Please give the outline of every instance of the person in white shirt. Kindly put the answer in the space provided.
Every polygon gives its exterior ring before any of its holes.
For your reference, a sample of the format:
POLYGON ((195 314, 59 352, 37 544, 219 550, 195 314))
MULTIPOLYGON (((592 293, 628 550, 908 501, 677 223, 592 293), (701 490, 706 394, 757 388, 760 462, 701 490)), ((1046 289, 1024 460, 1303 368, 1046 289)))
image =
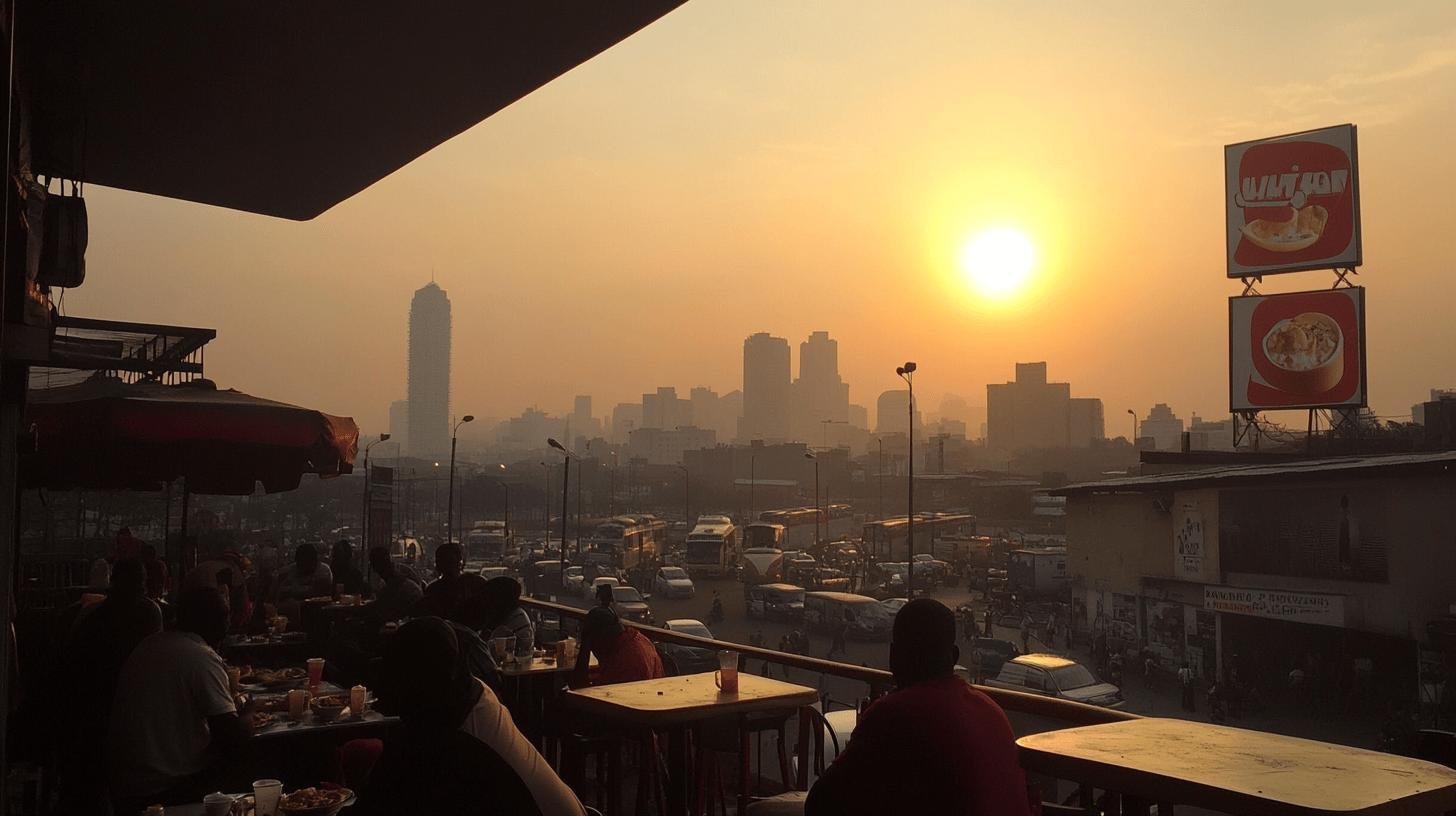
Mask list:
POLYGON ((244 755, 250 731, 245 719, 240 718, 230 688, 225 664, 214 649, 228 633, 228 610, 216 590, 200 587, 184 591, 179 600, 177 630, 154 633, 141 641, 124 662, 117 683, 108 736, 109 778, 117 812, 136 812, 151 804, 179 804, 194 801, 217 788, 219 774, 244 755))

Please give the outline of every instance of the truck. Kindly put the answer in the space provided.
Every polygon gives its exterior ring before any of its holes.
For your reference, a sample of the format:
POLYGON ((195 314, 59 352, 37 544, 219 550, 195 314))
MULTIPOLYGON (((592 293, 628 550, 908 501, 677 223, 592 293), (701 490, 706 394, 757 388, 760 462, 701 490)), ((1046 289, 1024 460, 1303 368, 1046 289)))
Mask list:
POLYGON ((1066 547, 1037 547, 1016 549, 1008 553, 1007 579, 1010 592, 1027 596, 1047 596, 1059 594, 1067 587, 1069 580, 1066 567, 1066 547))

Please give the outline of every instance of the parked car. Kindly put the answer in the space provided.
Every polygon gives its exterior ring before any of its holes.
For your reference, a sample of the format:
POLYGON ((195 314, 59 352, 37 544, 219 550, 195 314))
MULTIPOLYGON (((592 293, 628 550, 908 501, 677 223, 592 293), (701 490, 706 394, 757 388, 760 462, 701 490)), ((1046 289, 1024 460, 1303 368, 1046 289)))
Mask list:
POLYGON ((566 593, 571 594, 581 594, 586 583, 586 579, 583 566, 569 566, 566 571, 564 577, 564 585, 566 593))
POLYGON ((997 676, 1005 663, 1020 656, 1020 650, 1011 642, 994 638, 974 637, 965 652, 973 669, 982 677, 993 678, 997 676))
POLYGON ((612 589, 613 595, 613 605, 618 614, 622 619, 645 624, 654 624, 654 619, 650 608, 641 594, 635 587, 619 584, 615 584, 612 589))
POLYGON ((1041 654, 1029 654, 1019 656, 1003 664, 998 674, 985 683, 989 686, 1025 691, 1068 700, 1119 709, 1125 702, 1117 686, 1098 681, 1089 669, 1075 661, 1055 655, 1041 654))
POLYGON ((901 608, 908 602, 908 599, 902 597, 886 598, 880 601, 881 606, 885 608, 892 616, 898 613, 901 608))
POLYGON ((796 621, 803 619, 805 591, 802 587, 783 583, 744 585, 744 593, 747 617, 751 618, 796 621))
POLYGON ((601 576, 592 580, 589 585, 585 585, 582 590, 582 594, 585 599, 594 601, 597 595, 598 587, 602 585, 608 585, 615 587, 622 583, 618 578, 610 576, 601 576))
POLYGON ((695 586, 688 573, 685 569, 679 566, 663 566, 657 572, 653 581, 653 592, 667 599, 690 598, 695 597, 695 586))
MULTIPOLYGON (((661 642, 656 645, 665 657, 670 657, 679 674, 693 674, 713 671, 719 668, 719 661, 716 650, 710 648, 692 647, 671 643, 661 642)), ((715 637, 707 626, 695 619, 674 619, 666 622, 665 627, 670 631, 707 638, 715 637)))
POLYGON ((950 575, 950 566, 947 562, 937 559, 929 553, 919 553, 914 556, 916 578, 922 578, 922 570, 926 571, 931 581, 935 583, 944 583, 950 575))

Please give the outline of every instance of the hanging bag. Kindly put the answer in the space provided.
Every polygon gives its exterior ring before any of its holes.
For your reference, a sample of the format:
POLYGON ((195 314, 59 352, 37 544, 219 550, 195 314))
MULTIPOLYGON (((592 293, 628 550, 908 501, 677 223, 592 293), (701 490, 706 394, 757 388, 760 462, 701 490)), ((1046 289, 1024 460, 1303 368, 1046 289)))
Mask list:
POLYGON ((72 288, 79 287, 85 280, 85 256, 88 240, 88 220, 84 199, 76 182, 72 182, 70 195, 65 194, 64 187, 58 194, 46 196, 43 223, 43 243, 37 279, 39 283, 53 287, 72 288))

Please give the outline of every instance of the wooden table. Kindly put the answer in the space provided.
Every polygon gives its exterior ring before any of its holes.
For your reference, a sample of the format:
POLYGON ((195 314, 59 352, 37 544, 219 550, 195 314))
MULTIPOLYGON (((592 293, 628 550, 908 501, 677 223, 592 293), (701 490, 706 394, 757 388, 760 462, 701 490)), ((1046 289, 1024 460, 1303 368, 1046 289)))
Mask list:
POLYGON ((1027 770, 1137 797, 1134 813, 1154 802, 1189 805, 1254 816, 1308 816, 1336 814, 1440 814, 1456 808, 1456 769, 1385 753, 1249 730, 1174 719, 1144 718, 1128 721, 1065 729, 1026 736, 1017 741, 1022 766, 1027 770))
MULTIPOLYGON (((688 727, 710 719, 789 710, 817 702, 820 696, 816 689, 740 672, 738 693, 726 696, 716 687, 714 673, 693 674, 567 691, 561 703, 570 710, 620 725, 668 732, 668 757, 670 777, 667 783, 668 814, 686 814, 690 798, 686 731, 688 727)), ((740 730, 740 740, 747 740, 747 733, 740 730)))

